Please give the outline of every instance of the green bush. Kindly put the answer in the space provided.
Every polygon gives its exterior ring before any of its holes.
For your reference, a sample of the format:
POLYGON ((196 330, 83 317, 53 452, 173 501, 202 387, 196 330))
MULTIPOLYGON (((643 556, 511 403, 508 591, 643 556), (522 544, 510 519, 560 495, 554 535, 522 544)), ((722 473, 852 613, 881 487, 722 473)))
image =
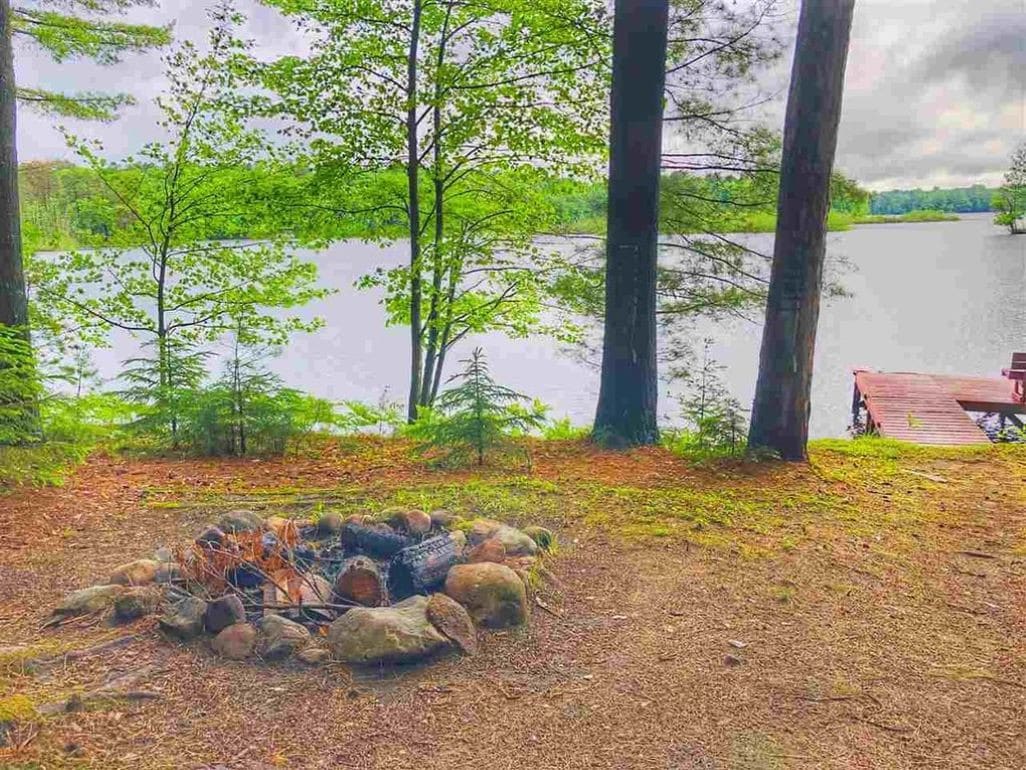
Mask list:
POLYGON ((563 441, 580 440, 588 438, 592 432, 589 427, 572 425, 569 416, 564 418, 547 422, 542 428, 542 436, 544 440, 559 441, 563 441))

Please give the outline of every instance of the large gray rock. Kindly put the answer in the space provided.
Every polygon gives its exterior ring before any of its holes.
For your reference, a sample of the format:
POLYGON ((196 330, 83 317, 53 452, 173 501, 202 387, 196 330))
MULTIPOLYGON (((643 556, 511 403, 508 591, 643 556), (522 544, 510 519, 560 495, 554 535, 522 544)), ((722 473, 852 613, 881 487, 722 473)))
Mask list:
POLYGON ((169 611, 159 619, 159 627, 168 635, 181 640, 187 640, 200 635, 204 629, 204 617, 208 603, 196 597, 188 597, 173 605, 169 611))
POLYGON ((232 625, 246 621, 246 612, 241 600, 237 595, 226 595, 212 601, 207 604, 204 617, 204 624, 207 631, 215 634, 232 625))
POLYGON ((217 528, 226 533, 233 534, 241 532, 262 531, 265 527, 265 523, 262 517, 253 511, 240 509, 227 512, 218 521, 217 528))
POLYGON ((504 565, 484 562, 475 564, 455 565, 448 573, 445 584, 445 594, 464 606, 477 624, 495 628, 501 628, 525 624, 529 617, 529 607, 524 583, 513 570, 504 565))
POLYGON ((99 585, 71 592, 66 595, 61 602, 53 611, 53 615, 60 618, 67 618, 101 611, 113 605, 117 598, 128 589, 122 585, 99 585))
POLYGON ((263 657, 269 659, 277 659, 289 657, 306 647, 311 641, 311 635, 307 628, 300 624, 278 615, 266 615, 258 623, 260 635, 257 644, 257 651, 263 657))
POLYGON ((449 647, 451 643, 434 626, 427 617, 428 597, 415 596, 391 607, 365 608, 361 607, 350 610, 341 618, 331 624, 328 635, 328 643, 335 657, 344 662, 357 664, 402 663, 415 661, 437 653, 449 647))

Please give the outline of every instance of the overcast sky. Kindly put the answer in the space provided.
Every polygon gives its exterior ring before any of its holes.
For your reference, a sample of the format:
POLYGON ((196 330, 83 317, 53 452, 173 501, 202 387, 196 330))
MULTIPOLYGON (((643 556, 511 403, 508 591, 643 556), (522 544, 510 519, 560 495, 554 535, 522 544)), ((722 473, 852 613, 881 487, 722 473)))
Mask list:
MULTIPOLYGON (((1014 146, 1026 137, 1026 0, 857 0, 837 160, 838 167, 870 188, 958 186, 976 183, 998 185, 1014 146)), ((112 68, 80 62, 56 65, 27 49, 19 50, 16 64, 19 83, 61 90, 103 90, 131 92, 140 104, 125 111, 121 119, 109 125, 67 124, 78 134, 100 138, 111 155, 125 155, 156 136, 151 100, 163 88, 161 65, 157 54, 135 56, 112 68)), ((242 0, 239 7, 251 17, 245 35, 255 38, 266 55, 303 50, 301 38, 273 10, 242 0)), ((18 149, 23 160, 70 157, 51 119, 21 111, 18 149)), ((175 23, 175 37, 200 40, 206 35, 202 0, 159 0, 159 8, 136 13, 135 19, 175 23)), ((765 87, 780 94, 778 107, 768 114, 780 129, 788 66, 776 72, 766 74, 765 87)))

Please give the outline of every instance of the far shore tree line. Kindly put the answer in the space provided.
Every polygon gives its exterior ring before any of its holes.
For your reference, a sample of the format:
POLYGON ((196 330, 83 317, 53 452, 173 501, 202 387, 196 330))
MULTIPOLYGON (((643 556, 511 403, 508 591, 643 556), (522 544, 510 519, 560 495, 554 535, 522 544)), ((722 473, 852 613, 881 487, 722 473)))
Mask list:
MULTIPOLYGON (((169 86, 157 101, 164 141, 147 144, 131 157, 113 161, 98 143, 65 130, 78 164, 16 164, 16 105, 77 117, 110 120, 127 95, 55 94, 15 86, 12 49, 22 39, 61 61, 84 57, 115 66, 124 55, 168 45, 169 29, 110 21, 132 3, 61 4, 55 12, 17 9, 0 0, 0 231, 0 441, 9 443, 73 432, 68 425, 115 419, 165 446, 231 454, 282 449, 289 436, 320 427, 358 429, 397 423, 397 403, 333 405, 293 391, 268 373, 266 363, 293 335, 319 326, 298 309, 329 294, 297 252, 349 238, 405 244, 405 262, 382 265, 360 279, 359 288, 380 290, 389 323, 409 329, 410 355, 405 421, 439 428, 446 407, 472 401, 443 396, 453 347, 477 333, 546 334, 574 344, 588 341, 581 316, 605 321, 603 374, 594 437, 619 445, 657 441, 655 384, 659 369, 691 386, 682 413, 697 435, 696 446, 743 446, 743 411, 718 384, 714 362, 699 360, 692 332, 696 320, 783 308, 774 298, 789 227, 813 239, 786 247, 806 256, 814 274, 788 292, 821 294, 823 247, 812 228, 785 223, 785 183, 809 184, 807 169, 787 169, 803 152, 746 119, 759 73, 782 52, 778 0, 759 0, 744 7, 712 0, 618 2, 614 17, 596 0, 507 0, 482 6, 439 0, 303 6, 284 0, 263 0, 311 35, 307 54, 263 61, 237 33, 244 19, 229 1, 212 7, 207 44, 175 43, 164 58, 169 86), (116 397, 87 405, 96 381, 88 353, 118 329, 142 341, 144 355, 125 364, 116 397), (539 243, 538 234, 582 231, 599 248, 570 253, 539 243), (775 228, 778 253, 771 259, 729 233, 775 228), (661 152, 664 132, 692 152, 661 152), (656 318, 675 344, 657 351, 656 318)), ((832 168, 833 142, 829 132, 804 138, 830 158, 808 222, 851 221, 870 213, 870 195, 832 168)), ((769 370, 785 339, 764 343, 759 394, 789 397, 789 420, 807 423, 807 358, 797 390, 769 370)), ((833 45, 845 40, 852 10, 846 1, 836 12, 803 9, 801 25, 826 25, 833 45)), ((494 420, 523 429, 542 425, 539 406, 523 407, 515 395, 494 420)), ((773 322, 812 344, 816 311, 773 322)), ((759 395, 752 434, 769 447, 784 446, 760 418, 759 395)), ((839 113, 839 97, 821 84, 808 95, 839 113)), ((486 366, 476 353, 464 374, 480 385, 486 366)), ((803 456, 805 438, 791 435, 785 456, 803 456)))

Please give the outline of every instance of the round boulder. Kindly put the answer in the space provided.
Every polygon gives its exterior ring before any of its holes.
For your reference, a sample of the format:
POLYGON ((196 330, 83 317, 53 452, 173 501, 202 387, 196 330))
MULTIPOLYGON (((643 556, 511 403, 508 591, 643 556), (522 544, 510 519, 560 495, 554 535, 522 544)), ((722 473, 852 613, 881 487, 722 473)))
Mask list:
POLYGON ((204 626, 208 632, 216 634, 228 627, 246 621, 246 615, 244 607, 240 598, 234 594, 230 594, 211 601, 207 605, 204 616, 204 626))
POLYGON ((481 625, 494 628, 501 628, 525 624, 529 617, 529 607, 524 583, 513 570, 503 564, 486 563, 455 565, 447 574, 444 593, 465 607, 474 621, 481 625))
POLYGON ((506 558, 506 551, 504 546, 497 538, 490 538, 471 549, 466 555, 466 561, 469 563, 481 563, 485 562, 498 563, 503 563, 506 558))
POLYGON ((140 559, 120 565, 114 570, 107 582, 112 585, 139 586, 154 583, 160 565, 158 561, 150 559, 140 559))
POLYGON ((187 640, 200 635, 204 628, 204 618, 207 606, 207 602, 197 597, 188 597, 176 603, 159 621, 160 629, 170 636, 182 640, 187 640))
POLYGON ((278 615, 266 615, 258 623, 260 633, 257 649, 261 656, 268 659, 279 659, 288 657, 305 648, 311 642, 311 634, 305 626, 278 615))
POLYGON ((416 509, 410 509, 408 510, 398 510, 391 512, 387 520, 388 523, 400 531, 415 535, 424 535, 431 529, 432 523, 431 517, 424 511, 416 509))
POLYGON ((220 656, 235 660, 241 660, 250 656, 253 652, 257 637, 257 630, 248 623, 239 623, 229 626, 220 631, 212 642, 213 649, 220 656))
POLYGON ((366 608, 360 607, 349 610, 344 616, 331 624, 328 634, 328 643, 335 657, 340 661, 354 664, 405 663, 422 659, 448 648, 450 643, 427 618, 428 597, 417 595, 391 607, 366 608))
POLYGON ((426 609, 426 613, 429 620, 439 631, 463 652, 471 655, 477 652, 477 637, 473 622, 466 609, 460 604, 444 594, 436 593, 429 598, 426 609))
POLYGON ((114 602, 115 619, 124 622, 131 621, 155 612, 159 606, 162 598, 162 592, 153 585, 127 588, 114 602))
POLYGON ((265 522, 258 514, 250 510, 239 509, 225 513, 218 521, 217 528, 226 533, 233 534, 244 532, 262 531, 265 527, 265 522))

